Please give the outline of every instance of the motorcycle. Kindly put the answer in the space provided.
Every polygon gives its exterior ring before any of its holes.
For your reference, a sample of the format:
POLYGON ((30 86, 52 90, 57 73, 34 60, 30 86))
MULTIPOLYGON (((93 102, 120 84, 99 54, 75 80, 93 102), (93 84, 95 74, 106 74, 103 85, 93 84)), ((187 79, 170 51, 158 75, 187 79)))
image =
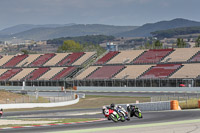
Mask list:
POLYGON ((130 115, 130 117, 134 117, 133 116, 140 118, 143 118, 141 111, 139 108, 133 105, 131 105, 127 104, 127 110, 130 115))
POLYGON ((117 111, 119 114, 122 122, 126 121, 125 120, 129 121, 130 119, 128 116, 128 112, 126 112, 126 110, 122 108, 117 108, 117 111))
POLYGON ((104 116, 108 118, 108 120, 112 120, 114 122, 122 121, 123 122, 126 120, 123 114, 121 113, 123 112, 116 112, 115 110, 106 108, 107 107, 103 107, 103 114, 106 115, 104 116))
POLYGON ((0 110, 0 118, 2 118, 3 112, 3 110, 0 110))

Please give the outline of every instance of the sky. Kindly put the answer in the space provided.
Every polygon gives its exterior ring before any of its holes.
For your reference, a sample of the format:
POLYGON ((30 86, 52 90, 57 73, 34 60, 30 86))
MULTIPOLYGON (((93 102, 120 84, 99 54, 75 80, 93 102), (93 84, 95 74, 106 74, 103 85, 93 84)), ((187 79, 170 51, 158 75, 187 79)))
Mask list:
POLYGON ((200 0, 0 0, 0 29, 2 29, 19 24, 66 24, 70 23, 83 24, 100 24, 119 25, 123 25, 140 26, 146 23, 151 23, 160 21, 165 20, 171 20, 177 18, 183 18, 198 21, 200 21, 200 0))

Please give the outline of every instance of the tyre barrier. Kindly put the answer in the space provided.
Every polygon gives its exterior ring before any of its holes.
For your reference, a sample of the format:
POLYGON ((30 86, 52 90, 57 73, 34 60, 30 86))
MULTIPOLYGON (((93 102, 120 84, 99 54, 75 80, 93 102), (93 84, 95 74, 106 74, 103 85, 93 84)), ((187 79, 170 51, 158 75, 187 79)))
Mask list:
POLYGON ((171 110, 181 110, 180 105, 179 107, 179 102, 177 100, 173 100, 170 102, 171 110))
POLYGON ((198 108, 200 108, 200 100, 198 100, 198 108))

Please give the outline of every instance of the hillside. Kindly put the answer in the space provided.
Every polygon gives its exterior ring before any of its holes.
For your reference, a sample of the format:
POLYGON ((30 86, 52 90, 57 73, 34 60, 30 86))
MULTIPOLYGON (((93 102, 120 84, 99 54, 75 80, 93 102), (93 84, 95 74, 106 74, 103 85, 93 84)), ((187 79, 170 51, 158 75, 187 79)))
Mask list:
POLYGON ((129 31, 134 29, 138 27, 134 26, 115 26, 107 25, 95 24, 91 24, 83 25, 85 24, 80 24, 78 25, 66 26, 62 27, 50 28, 46 28, 44 27, 31 29, 26 31, 14 34, 9 36, 9 38, 16 37, 21 39, 40 40, 45 40, 62 37, 72 37, 90 35, 111 35, 116 34, 122 32, 129 31))
POLYGON ((175 19, 174 19, 170 21, 161 21, 156 23, 152 23, 146 24, 134 30, 132 30, 130 31, 117 34, 116 35, 116 36, 129 37, 146 37, 151 36, 151 32, 153 32, 161 30, 165 30, 175 28, 183 27, 200 26, 200 22, 193 21, 179 18, 175 19))
POLYGON ((47 44, 56 44, 60 45, 58 44, 64 44, 62 43, 66 40, 74 40, 74 41, 79 43, 82 44, 87 44, 85 43, 90 44, 98 44, 102 43, 106 41, 112 41, 116 38, 112 36, 98 35, 87 35, 87 36, 71 37, 66 37, 58 38, 50 40, 47 40, 47 44))
POLYGON ((180 35, 196 34, 200 33, 200 26, 195 26, 197 27, 189 27, 177 28, 166 30, 164 30, 152 32, 151 33, 154 37, 161 38, 168 38, 180 35))
POLYGON ((46 28, 55 28, 57 27, 70 26, 75 24, 64 24, 66 25, 62 24, 47 24, 41 25, 25 24, 20 24, 18 25, 6 28, 2 30, 0 30, 0 35, 10 35, 22 32, 36 28, 43 28, 41 27, 46 28))

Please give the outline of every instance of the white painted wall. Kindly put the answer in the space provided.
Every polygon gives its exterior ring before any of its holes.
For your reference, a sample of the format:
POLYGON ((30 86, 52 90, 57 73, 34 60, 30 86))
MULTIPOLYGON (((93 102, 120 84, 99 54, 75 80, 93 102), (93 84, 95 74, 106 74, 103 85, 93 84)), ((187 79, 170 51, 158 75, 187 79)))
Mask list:
POLYGON ((12 104, 0 104, 0 108, 7 109, 14 109, 25 108, 29 108, 44 107, 52 107, 65 106, 75 104, 79 102, 79 98, 77 98, 77 99, 69 101, 62 102, 52 103, 28 103, 12 104))

